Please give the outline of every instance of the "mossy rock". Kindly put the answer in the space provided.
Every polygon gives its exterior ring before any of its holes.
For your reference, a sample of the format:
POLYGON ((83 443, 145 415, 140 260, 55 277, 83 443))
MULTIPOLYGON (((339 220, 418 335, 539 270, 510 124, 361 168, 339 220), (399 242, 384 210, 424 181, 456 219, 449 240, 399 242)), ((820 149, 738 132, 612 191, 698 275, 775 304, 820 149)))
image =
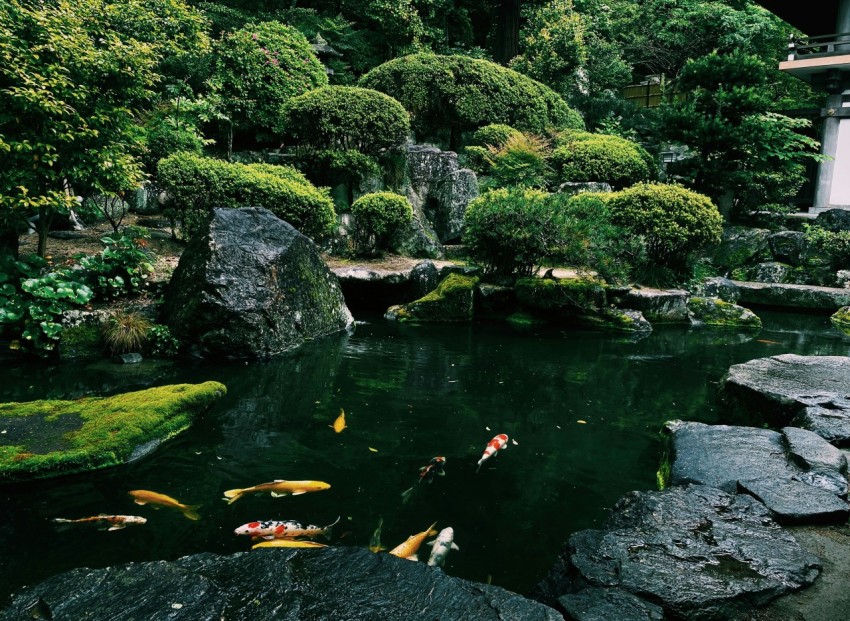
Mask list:
POLYGON ((101 357, 104 351, 104 344, 99 326, 85 324, 63 329, 59 350, 61 360, 72 360, 89 359, 101 357))
POLYGON ((587 311, 606 307, 606 289, 605 285, 593 279, 585 278, 552 279, 530 277, 519 279, 516 283, 516 292, 519 303, 528 307, 541 310, 552 310, 565 309, 579 311, 587 311))
POLYGON ((387 311, 386 317, 404 321, 437 322, 453 322, 470 321, 473 317, 474 295, 476 286, 479 281, 478 277, 452 273, 441 282, 436 289, 419 299, 404 305, 393 307, 387 311))
POLYGON ((541 325, 545 325, 547 322, 539 317, 520 311, 511 314, 505 317, 505 320, 513 327, 521 330, 528 329, 541 325))
POLYGON ((89 397, 71 401, 53 400, 0 404, 0 426, 4 430, 0 440, 0 481, 17 481, 58 476, 108 467, 127 462, 147 454, 162 442, 180 433, 190 426, 195 416, 207 410, 213 402, 226 393, 226 387, 218 382, 209 381, 202 384, 169 385, 106 397, 89 397))
POLYGON ((613 308, 603 308, 597 312, 583 316, 582 320, 586 325, 607 331, 637 333, 646 333, 652 331, 652 325, 646 320, 641 312, 636 310, 613 308))
POLYGON ((831 322, 843 332, 847 334, 850 329, 850 306, 844 306, 834 313, 830 318, 831 322))
POLYGON ((702 325, 727 328, 761 329, 762 325, 761 319, 750 310, 732 303, 726 302, 718 298, 690 297, 687 304, 689 313, 693 321, 702 325))

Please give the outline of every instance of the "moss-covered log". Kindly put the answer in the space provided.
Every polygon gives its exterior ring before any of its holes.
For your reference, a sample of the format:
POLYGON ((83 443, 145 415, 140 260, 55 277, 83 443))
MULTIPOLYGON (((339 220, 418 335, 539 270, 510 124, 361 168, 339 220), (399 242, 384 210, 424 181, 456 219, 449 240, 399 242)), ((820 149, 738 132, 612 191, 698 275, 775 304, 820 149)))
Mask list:
POLYGON ((196 415, 208 409, 214 401, 226 393, 225 385, 211 381, 200 384, 184 384, 164 386, 107 397, 92 397, 69 401, 53 400, 0 404, 0 428, 4 429, 0 441, 0 481, 16 481, 57 476, 103 468, 123 463, 144 455, 163 441, 176 435, 188 428, 196 415))

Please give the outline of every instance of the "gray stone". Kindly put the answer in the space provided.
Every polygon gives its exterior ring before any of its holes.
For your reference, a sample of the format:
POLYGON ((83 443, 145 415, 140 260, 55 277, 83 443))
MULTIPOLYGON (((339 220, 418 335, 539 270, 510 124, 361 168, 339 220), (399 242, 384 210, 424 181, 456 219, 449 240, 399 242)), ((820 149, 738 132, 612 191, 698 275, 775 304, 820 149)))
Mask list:
POLYGON ((733 304, 737 303, 740 294, 737 285, 731 280, 721 277, 706 278, 694 293, 704 297, 714 297, 733 304))
POLYGON ((141 354, 137 353, 125 353, 114 357, 115 361, 121 364, 137 364, 142 362, 143 358, 141 354))
POLYGON ((751 280, 755 282, 766 283, 780 283, 784 282, 788 279, 791 268, 785 264, 777 262, 764 262, 756 265, 752 270, 751 280))
POLYGON ((437 288, 420 298, 404 305, 397 305, 388 309, 384 316, 391 320, 429 322, 458 322, 471 321, 473 317, 474 302, 476 286, 479 279, 474 276, 469 276, 453 273, 440 282, 437 288))
POLYGON ((570 195, 575 195, 583 193, 608 193, 612 191, 612 188, 610 184, 602 182, 565 182, 558 187, 557 192, 558 192, 570 195))
POLYGON ((391 619, 395 621, 421 621, 425 619, 462 619, 470 621, 497 621, 501 619, 522 619, 528 621, 563 621, 557 611, 495 586, 468 582, 426 565, 354 547, 337 547, 318 550, 268 549, 222 556, 207 553, 183 557, 179 560, 136 563, 102 569, 78 569, 60 574, 17 594, 0 614, 1 621, 35 618, 135 621, 142 619, 167 619, 178 621, 237 619, 256 621, 288 621, 309 620, 360 621, 371 619, 391 619))
POLYGON ((476 311, 480 310, 487 314, 492 314, 501 316, 508 313, 515 308, 517 302, 515 289, 513 287, 483 283, 478 283, 476 290, 476 311))
POLYGON ((652 324, 645 318, 641 312, 633 309, 609 308, 602 308, 595 312, 590 312, 580 317, 580 323, 604 330, 609 330, 618 332, 641 333, 648 333, 652 331, 652 324))
MULTIPOLYGON (((777 427, 786 425, 799 414, 812 407, 824 408, 850 415, 850 358, 841 356, 800 356, 792 353, 766 358, 756 359, 730 367, 720 383, 721 393, 726 402, 736 410, 739 416, 755 418, 777 427)), ((795 423, 794 426, 802 426, 817 433, 817 429, 795 423)))
POLYGON ((757 262, 769 253, 768 244, 768 239, 771 234, 770 230, 733 226, 724 229, 721 242, 715 251, 713 259, 716 266, 722 269, 733 269, 757 262))
POLYGON ((781 595, 811 584, 818 575, 820 567, 817 557, 803 550, 794 538, 775 524, 764 505, 748 495, 731 495, 707 486, 672 487, 660 492, 630 492, 616 504, 604 530, 586 530, 573 534, 547 577, 534 591, 535 598, 555 602, 559 597, 588 587, 621 588, 661 606, 669 617, 694 621, 729 620, 739 613, 760 606, 781 595))
POLYGON ((838 287, 843 288, 850 288, 850 270, 840 270, 836 272, 836 283, 838 287))
POLYGON ((803 469, 808 470, 826 469, 843 473, 847 473, 847 462, 843 453, 820 436, 810 431, 794 427, 786 427, 781 430, 784 437, 790 459, 803 469))
POLYGON ((557 600, 571 618, 580 621, 664 621, 664 614, 663 609, 619 588, 587 588, 577 593, 562 596, 557 600))
POLYGON ((832 493, 792 479, 783 480, 757 479, 751 480, 739 481, 739 489, 764 503, 770 510, 774 519, 779 523, 788 524, 845 523, 850 515, 850 505, 832 493))
POLYGON ((347 329, 353 325, 353 319, 345 303, 337 280, 322 260, 314 242, 264 208, 215 209, 211 219, 204 224, 185 249, 167 290, 162 311, 164 320, 178 339, 191 345, 199 355, 239 359, 271 356, 301 345, 304 341, 347 329))
POLYGON ((848 481, 845 475, 838 471, 834 470, 809 470, 794 475, 793 479, 828 492, 846 500, 848 491, 848 481))
POLYGON ((461 169, 452 172, 438 181, 434 190, 429 198, 433 198, 426 206, 426 214, 430 216, 435 231, 442 244, 460 241, 463 231, 466 208, 471 201, 479 196, 479 187, 477 177, 473 171, 468 169, 461 169))
POLYGON ((696 325, 704 325, 713 327, 737 329, 760 329, 762 325, 761 319, 749 309, 724 301, 718 298, 692 297, 687 300, 687 306, 691 322, 696 325))
POLYGON ((850 210, 840 209, 831 209, 822 212, 817 215, 814 224, 833 232, 850 231, 850 210))
POLYGON ((625 295, 620 303, 620 307, 641 311, 644 317, 652 324, 663 323, 690 323, 687 302, 689 294, 686 290, 663 290, 647 288, 633 289, 625 295))
POLYGON ((846 289, 806 285, 733 281, 738 288, 740 293, 739 303, 745 305, 756 304, 781 308, 804 309, 818 309, 828 311, 834 311, 843 306, 850 305, 850 290, 846 289))
POLYGON ((815 433, 836 446, 850 446, 850 409, 839 410, 828 407, 811 406, 805 408, 791 421, 792 425, 811 431, 815 433))
POLYGON ((412 294, 417 297, 421 297, 436 288, 440 279, 439 271, 433 261, 426 260, 419 263, 412 269, 410 274, 412 294))
POLYGON ((796 231, 781 231, 771 235, 768 240, 769 246, 772 254, 775 261, 795 265, 801 265, 806 257, 807 245, 804 233, 796 231))

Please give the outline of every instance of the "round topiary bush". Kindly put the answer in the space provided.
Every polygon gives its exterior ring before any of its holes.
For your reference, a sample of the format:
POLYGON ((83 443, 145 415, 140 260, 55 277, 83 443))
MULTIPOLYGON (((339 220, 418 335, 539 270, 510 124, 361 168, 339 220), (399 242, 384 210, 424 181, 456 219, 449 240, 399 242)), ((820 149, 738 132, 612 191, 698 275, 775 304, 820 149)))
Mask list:
POLYGON ((631 234, 643 238, 646 254, 646 260, 650 267, 666 268, 677 274, 683 274, 696 250, 708 244, 719 243, 722 230, 722 217, 717 208, 708 197, 677 185, 640 183, 614 194, 607 200, 612 222, 625 228, 631 234))
POLYGON ((572 182, 606 182, 616 189, 627 187, 636 183, 651 180, 655 175, 655 167, 653 157, 637 144, 620 137, 582 132, 567 133, 568 139, 560 138, 558 142, 559 146, 553 151, 550 162, 557 183, 572 182))
POLYGON ((411 124, 419 139, 450 136, 450 146, 459 148, 461 133, 471 131, 488 124, 499 123, 509 125, 521 131, 540 133, 552 128, 584 129, 583 119, 559 95, 544 85, 516 72, 489 61, 462 56, 445 56, 423 53, 397 58, 375 68, 361 78, 359 85, 386 93, 400 102, 411 115, 411 124))
POLYGON ((483 265, 486 274, 505 276, 529 276, 546 260, 560 255, 564 247, 568 232, 563 218, 547 193, 538 190, 523 188, 491 190, 470 203, 466 209, 463 241, 467 246, 471 257, 483 265))
POLYGON ((364 255, 371 255, 385 248, 393 234, 411 221, 413 214, 412 206, 406 197, 390 192, 379 192, 362 196, 352 204, 351 210, 356 219, 355 241, 356 253, 364 255))
POLYGON ((374 156, 383 150, 403 144, 407 138, 410 127, 409 115, 398 101, 380 92, 364 88, 340 86, 329 86, 310 91, 292 99, 286 104, 283 119, 283 138, 289 142, 314 149, 353 150, 374 156))
POLYGON ((490 167, 489 158, 490 154, 489 147, 503 147, 510 138, 523 136, 521 132, 505 124, 491 124, 480 128, 472 134, 464 150, 465 160, 465 165, 481 176, 489 173, 490 167))

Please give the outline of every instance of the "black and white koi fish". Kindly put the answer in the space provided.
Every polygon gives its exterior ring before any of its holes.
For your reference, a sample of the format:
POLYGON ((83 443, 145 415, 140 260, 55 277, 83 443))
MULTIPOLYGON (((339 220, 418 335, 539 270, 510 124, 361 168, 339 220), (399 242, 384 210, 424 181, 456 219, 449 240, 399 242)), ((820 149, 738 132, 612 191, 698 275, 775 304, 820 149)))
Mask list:
POLYGON ((298 522, 289 520, 285 521, 272 520, 266 521, 257 521, 244 524, 233 531, 237 535, 247 535, 257 539, 288 539, 300 537, 306 537, 310 538, 320 536, 330 538, 333 527, 340 521, 339 516, 334 523, 324 527, 313 525, 304 526, 298 522))

